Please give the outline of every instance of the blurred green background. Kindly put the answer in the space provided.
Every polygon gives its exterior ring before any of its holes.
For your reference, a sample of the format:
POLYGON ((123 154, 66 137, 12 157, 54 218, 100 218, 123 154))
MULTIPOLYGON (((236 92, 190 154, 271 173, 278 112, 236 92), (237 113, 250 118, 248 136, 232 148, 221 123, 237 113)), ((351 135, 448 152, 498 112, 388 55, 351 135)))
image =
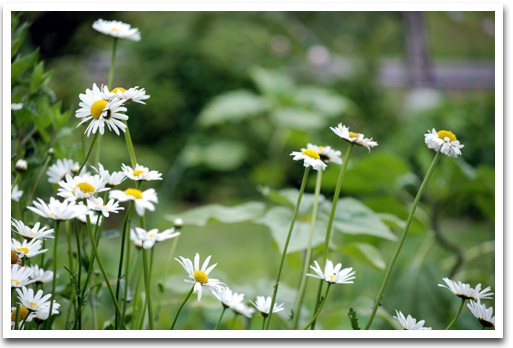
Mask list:
MULTIPOLYGON (((317 327, 327 329, 350 329, 347 311, 353 306, 364 326, 391 255, 416 191, 435 153, 425 147, 423 134, 431 128, 452 130, 465 146, 461 159, 442 158, 419 206, 410 234, 397 263, 374 328, 387 329, 398 328, 391 318, 395 308, 423 320, 435 329, 445 328, 460 303, 448 290, 437 287, 444 277, 494 286, 494 32, 494 13, 485 12, 425 12, 420 14, 388 12, 24 12, 20 20, 32 22, 20 51, 24 55, 39 47, 45 70, 53 71, 48 86, 72 117, 55 142, 56 157, 81 159, 88 143, 73 116, 79 102, 78 95, 94 84, 107 84, 113 39, 90 28, 95 19, 122 20, 141 30, 142 41, 119 40, 114 85, 124 87, 141 86, 151 96, 146 105, 131 104, 127 113, 138 162, 163 173, 164 181, 151 184, 160 195, 157 211, 147 216, 147 227, 169 228, 174 217, 183 216, 186 223, 175 254, 193 258, 195 251, 219 264, 213 274, 238 291, 246 292, 248 300, 257 295, 271 295, 286 227, 279 224, 287 215, 304 171, 289 155, 309 142, 345 151, 346 145, 328 129, 340 122, 380 143, 372 152, 357 148, 350 161, 340 196, 355 209, 353 217, 344 217, 334 237, 331 258, 357 270, 355 284, 335 287, 317 327), (241 211, 221 213, 208 204, 240 207, 241 211), (369 225, 359 229, 352 226, 359 221, 369 225)), ((160 276, 167 261, 157 262, 153 273, 164 288, 162 313, 159 320, 167 327, 187 287, 182 282, 183 272, 177 262, 171 260, 171 277, 160 276)), ((288 257, 278 298, 288 306, 276 328, 286 328, 301 266, 301 252, 294 251, 288 257)), ((221 308, 211 295, 201 302, 202 311, 187 307, 180 322, 187 329, 208 329, 214 327, 221 308)), ((108 170, 117 170, 130 161, 123 138, 109 132, 102 138, 100 160, 108 170)), ((324 175, 322 190, 329 210, 339 168, 330 164, 324 175)), ((105 238, 101 246, 114 271, 117 257, 119 238, 105 238)), ((454 327, 461 329, 480 329, 468 309, 454 327)), ((55 195, 56 187, 40 184, 35 198, 55 195)), ((167 260, 170 242, 157 246, 155 260, 167 260)), ((123 217, 115 216, 105 224, 115 237, 123 217)), ((310 281, 304 308, 311 311, 315 285, 310 281)), ((306 202, 301 221, 308 226, 309 214, 306 202)), ((311 175, 307 191, 313 192, 315 176, 311 175)), ((260 318, 251 321, 252 328, 260 328, 260 318)), ((108 294, 102 289, 105 303, 109 302, 108 294)))

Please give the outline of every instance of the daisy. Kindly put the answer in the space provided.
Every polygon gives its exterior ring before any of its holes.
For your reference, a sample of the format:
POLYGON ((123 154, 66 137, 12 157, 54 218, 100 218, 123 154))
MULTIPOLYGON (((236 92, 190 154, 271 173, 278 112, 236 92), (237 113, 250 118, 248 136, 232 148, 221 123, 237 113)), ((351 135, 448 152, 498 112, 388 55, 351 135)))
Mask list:
POLYGON ((39 202, 33 201, 34 207, 29 206, 28 209, 41 216, 47 218, 60 221, 73 219, 83 214, 87 211, 87 207, 82 204, 77 204, 73 201, 65 201, 61 202, 51 196, 49 204, 46 204, 42 199, 38 198, 39 202))
POLYGON ((23 103, 11 103, 11 110, 21 110, 19 109, 23 108, 23 103))
POLYGON ((114 187, 122 183, 126 178, 125 174, 122 172, 112 172, 112 174, 109 173, 109 171, 104 169, 103 165, 99 163, 98 165, 98 169, 97 169, 93 167, 93 168, 102 178, 105 183, 106 188, 107 187, 114 187))
POLYGON ((23 287, 29 284, 34 282, 34 280, 30 279, 31 272, 31 268, 29 267, 22 267, 18 265, 15 265, 11 267, 11 288, 16 288, 23 287))
POLYGON ((300 160, 304 160, 304 165, 305 167, 309 167, 311 166, 314 170, 318 170, 320 169, 324 170, 327 166, 320 158, 319 154, 315 151, 310 149, 305 149, 301 152, 293 152, 289 155, 294 156, 293 160, 297 161, 300 160))
POLYGON ((31 312, 35 312, 50 305, 50 302, 47 300, 53 295, 49 294, 43 296, 43 290, 39 290, 34 296, 34 289, 27 289, 25 286, 20 289, 16 289, 18 295, 19 303, 23 306, 27 308, 31 312))
POLYGON ((437 132, 433 127, 432 131, 428 130, 425 134, 425 142, 429 149, 433 149, 436 151, 440 151, 449 157, 455 158, 462 155, 460 149, 464 147, 457 139, 454 133, 444 130, 439 131, 437 132))
MULTIPOLYGON (((341 152, 333 149, 329 146, 319 146, 312 144, 308 143, 306 148, 314 151, 317 152, 320 158, 323 162, 327 163, 331 162, 337 164, 342 164, 341 153, 341 152)), ((306 149, 302 149, 303 152, 306 149)))
MULTIPOLYGON (((50 303, 52 302, 46 302, 39 310, 35 312, 35 318, 34 318, 36 322, 41 323, 46 320, 48 319, 50 310, 50 303)), ((60 307, 60 304, 53 300, 52 313, 52 315, 59 314, 58 308, 60 307)))
POLYGON ((19 171, 26 171, 28 167, 27 162, 26 160, 20 159, 16 162, 15 167, 15 169, 19 171))
POLYGON ((447 285, 438 284, 438 286, 447 288, 448 289, 457 296, 463 299, 479 300, 484 299, 491 299, 493 294, 488 291, 492 288, 488 287, 481 291, 481 284, 478 284, 475 289, 471 288, 469 284, 463 283, 460 281, 456 282, 447 278, 443 278, 443 279, 447 285))
MULTIPOLYGON (((256 308, 265 317, 269 314, 272 300, 272 299, 269 295, 266 299, 264 296, 257 296, 256 301, 257 302, 250 301, 256 308)), ((276 313, 281 311, 284 310, 284 303, 279 304, 275 303, 273 309, 273 313, 276 313)))
POLYGON ((417 322, 415 318, 411 317, 411 315, 408 315, 406 319, 402 312, 395 310, 397 316, 394 316, 400 323, 404 330, 432 330, 432 328, 430 327, 423 327, 425 321, 421 320, 417 322))
MULTIPOLYGON (((22 328, 23 323, 31 322, 34 317, 34 313, 30 312, 26 307, 22 306, 20 306, 19 325, 20 323, 19 329, 24 329, 24 325, 22 328)), ((14 330, 15 326, 17 310, 16 307, 11 307, 11 329, 14 330)))
POLYGON ((178 232, 174 232, 174 228, 168 229, 163 231, 159 233, 157 229, 153 229, 148 231, 142 228, 138 227, 131 229, 131 240, 134 241, 135 245, 147 249, 152 248, 156 243, 179 236, 181 234, 178 232))
POLYGON ((119 190, 114 190, 110 192, 110 197, 118 200, 122 202, 133 200, 135 203, 135 207, 136 211, 139 216, 143 216, 146 209, 153 211, 155 210, 153 203, 158 203, 158 199, 155 191, 153 188, 143 191, 133 188, 129 188, 123 191, 119 190))
POLYGON ((493 311, 493 307, 488 308, 484 305, 480 303, 480 300, 477 300, 477 302, 471 301, 467 306, 475 317, 477 318, 483 327, 495 327, 495 316, 492 317, 493 311))
POLYGON ((50 227, 45 226, 39 230, 40 224, 38 221, 33 228, 27 226, 21 221, 11 218, 11 225, 15 228, 14 232, 20 235, 24 238, 28 240, 37 239, 54 238, 52 234, 53 234, 54 230, 48 228, 50 227))
POLYGON ((198 294, 198 301, 200 301, 202 296, 202 287, 205 286, 211 291, 213 291, 226 286, 217 279, 211 278, 208 277, 209 273, 214 269, 217 264, 211 265, 210 267, 208 266, 211 256, 208 256, 205 260, 203 264, 200 269, 200 256, 197 252, 194 259, 194 264, 190 259, 180 256, 180 260, 176 258, 174 259, 179 262, 188 274, 190 279, 186 279, 185 282, 194 284, 194 292, 198 294))
POLYGON ((360 146, 365 147, 370 151, 372 146, 373 148, 379 144, 371 139, 373 138, 365 138, 363 133, 357 133, 349 131, 349 128, 339 123, 337 127, 329 127, 333 132, 341 138, 349 142, 356 144, 360 146))
POLYGON ((24 240, 20 243, 19 241, 14 238, 11 238, 11 250, 17 253, 17 257, 20 258, 26 257, 31 258, 42 253, 46 252, 48 249, 41 250, 42 244, 42 240, 34 240, 34 239, 30 241, 24 240))
POLYGON ((133 87, 127 90, 121 87, 116 87, 110 92, 107 86, 103 86, 103 92, 106 97, 111 98, 116 97, 123 100, 127 102, 131 102, 131 101, 143 104, 146 104, 142 101, 151 98, 146 93, 144 88, 140 89, 139 90, 139 86, 133 87))
POLYGON ((16 251, 12 250, 11 251, 11 266, 17 264, 21 266, 21 258, 18 258, 18 255, 16 251))
POLYGON ((118 38, 122 38, 129 39, 135 41, 140 41, 141 38, 140 33, 138 28, 133 28, 128 24, 124 23, 120 21, 110 21, 99 19, 93 23, 92 28, 104 34, 118 38))
POLYGON ((11 190, 11 200, 14 200, 15 202, 19 202, 19 201, 22 196, 24 191, 20 190, 19 189, 17 183, 11 190))
POLYGON ((81 108, 77 110, 75 116, 78 118, 84 118, 77 127, 86 122, 91 121, 87 127, 85 133, 89 137, 91 133, 95 134, 99 130, 100 134, 104 135, 105 124, 118 135, 120 135, 118 128, 124 132, 127 127, 121 120, 128 120, 128 116, 122 113, 127 111, 126 107, 123 106, 124 100, 117 98, 106 100, 103 99, 104 97, 101 91, 96 84, 93 84, 93 90, 87 89, 85 94, 80 94, 79 96, 82 101, 78 104, 81 108))
POLYGON ((245 316, 248 318, 252 318, 252 316, 255 311, 255 310, 253 307, 249 306, 245 303, 243 301, 232 306, 231 309, 237 313, 245 316))
MULTIPOLYGON (((75 162, 71 159, 59 159, 51 166, 50 166, 47 172, 48 178, 49 176, 48 182, 58 184, 62 180, 64 180, 67 174, 76 175, 81 165, 77 162, 75 162)), ((84 175, 88 174, 86 168, 84 167, 79 175, 84 175)))
POLYGON ((37 264, 30 267, 30 277, 36 284, 39 283, 45 283, 49 282, 54 279, 53 278, 53 272, 51 271, 45 271, 45 270, 41 268, 40 268, 37 264))
POLYGON ((245 294, 240 294, 232 292, 228 287, 224 287, 224 288, 217 289, 213 291, 214 296, 220 301, 225 308, 232 308, 237 306, 243 303, 244 295, 245 294))
POLYGON ((141 181, 139 180, 145 181, 162 180, 162 174, 155 170, 151 171, 148 168, 138 164, 137 163, 135 169, 132 168, 122 163, 122 169, 126 176, 131 179, 137 181, 141 181))
POLYGON ((339 263, 334 267, 332 261, 327 260, 324 271, 322 270, 317 261, 314 261, 315 266, 309 266, 316 274, 311 274, 307 273, 306 275, 312 277, 324 280, 329 283, 334 284, 336 283, 341 284, 350 284, 355 283, 351 280, 355 279, 354 275, 356 271, 352 271, 352 268, 347 268, 341 269, 343 264, 339 263))
POLYGON ((90 197, 87 201, 87 205, 90 210, 99 212, 99 213, 108 218, 110 213, 117 213, 121 210, 124 210, 124 208, 119 206, 119 202, 111 198, 105 205, 103 201, 103 198, 99 197, 98 198, 94 197, 90 197))
POLYGON ((105 191, 110 189, 105 187, 105 183, 102 178, 98 174, 91 176, 92 175, 78 176, 73 177, 67 173, 65 180, 59 182, 60 187, 57 194, 58 195, 65 198, 65 200, 70 201, 74 201, 78 199, 86 199, 91 197, 95 194, 99 192, 105 191))

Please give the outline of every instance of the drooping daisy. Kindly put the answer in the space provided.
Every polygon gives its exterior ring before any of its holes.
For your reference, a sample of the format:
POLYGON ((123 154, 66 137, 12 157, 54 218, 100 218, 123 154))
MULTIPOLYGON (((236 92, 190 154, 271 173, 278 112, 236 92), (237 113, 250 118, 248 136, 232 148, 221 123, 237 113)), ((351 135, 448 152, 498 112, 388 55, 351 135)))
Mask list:
MULTIPOLYGON (((48 182, 58 184, 62 180, 64 180, 67 174, 76 175, 81 165, 77 162, 75 162, 71 159, 58 159, 54 164, 50 166, 47 172, 48 178, 49 176, 48 182)), ((84 175, 88 174, 87 170, 84 166, 79 175, 84 175)))
POLYGON ((135 169, 134 169, 122 163, 122 169, 126 176, 131 179, 137 181, 145 181, 162 180, 162 174, 154 170, 150 171, 147 167, 137 164, 136 165, 135 169))
POLYGON ((356 144, 360 146, 365 147, 370 151, 372 147, 378 146, 378 143, 372 140, 372 138, 365 138, 363 133, 357 133, 349 131, 349 128, 339 123, 337 127, 329 127, 333 132, 341 138, 349 142, 356 144))
POLYGON ((327 260, 324 271, 322 270, 317 261, 314 261, 315 267, 311 265, 310 268, 317 274, 311 274, 307 273, 306 275, 312 277, 325 280, 327 282, 333 284, 337 283, 340 284, 350 284, 355 283, 351 280, 355 279, 355 271, 352 271, 352 268, 347 268, 341 269, 343 264, 339 263, 334 267, 332 261, 327 260))
POLYGON ((27 226, 21 221, 11 218, 11 225, 15 228, 14 232, 20 235, 24 238, 28 240, 37 239, 43 239, 48 238, 53 239, 53 235, 54 230, 49 228, 50 227, 45 226, 40 229, 39 230, 40 224, 38 221, 33 228, 27 226))
POLYGON ((487 327, 495 327, 495 318, 496 317, 492 316, 493 312, 493 307, 488 308, 484 305, 480 303, 480 300, 475 301, 477 302, 471 301, 467 306, 475 317, 478 319, 482 326, 487 327))
POLYGON ((86 122, 91 121, 87 127, 85 133, 89 137, 91 133, 95 134, 99 130, 100 134, 104 135, 105 124, 118 135, 120 135, 118 128, 125 132, 127 125, 119 120, 128 120, 128 116, 122 113, 128 110, 122 105, 125 101, 118 98, 108 100, 104 100, 101 90, 93 83, 93 90, 87 89, 85 94, 80 94, 79 96, 82 101, 78 104, 81 108, 77 110, 75 116, 79 118, 83 119, 77 127, 86 122))
POLYGON ((34 282, 34 280, 30 278, 31 272, 31 268, 29 267, 22 267, 18 265, 15 265, 11 267, 11 288, 18 288, 23 287, 29 284, 34 282))
POLYGON ((45 271, 45 270, 41 268, 36 264, 37 265, 32 265, 30 268, 31 274, 30 272, 30 277, 36 284, 40 282, 40 284, 49 282, 53 280, 53 272, 48 270, 49 271, 45 271))
POLYGON ((90 210, 96 211, 100 213, 105 217, 109 217, 110 213, 117 213, 121 210, 124 210, 124 208, 119 206, 119 202, 111 198, 105 205, 103 201, 103 198, 99 197, 90 197, 87 201, 87 205, 90 210))
POLYGON ((233 308, 243 303, 244 298, 244 294, 240 294, 232 292, 232 290, 227 287, 223 287, 225 288, 220 288, 213 291, 214 296, 220 301, 225 308, 233 308))
POLYGON ((492 287, 487 287, 481 291, 481 284, 477 284, 476 288, 471 288, 469 284, 463 283, 460 281, 457 282, 444 277, 443 279, 447 285, 438 284, 438 286, 447 288, 454 294, 459 297, 463 299, 475 300, 488 299, 492 298, 493 293, 489 292, 492 287))
POLYGON ((20 258, 26 257, 31 258, 45 252, 49 249, 41 249, 42 245, 42 240, 29 240, 31 241, 24 240, 20 243, 19 241, 14 238, 11 238, 11 250, 17 253, 17 257, 20 258))
MULTIPOLYGON (((307 149, 313 150, 318 153, 318 154, 323 162, 328 163, 342 164, 341 153, 340 151, 332 149, 330 146, 319 146, 309 143, 307 145, 307 149)), ((303 152, 306 149, 302 149, 303 152)))
POLYGON ((293 152, 289 155, 294 156, 293 160, 297 161, 301 160, 305 161, 303 163, 305 167, 311 167, 315 170, 319 170, 320 169, 324 170, 327 166, 320 158, 319 154, 315 151, 310 149, 305 149, 301 152, 293 152))
POLYGON ((181 234, 178 232, 174 232, 174 228, 168 229, 163 231, 159 233, 158 229, 154 229, 147 231, 144 229, 139 227, 131 228, 131 234, 130 238, 135 244, 137 246, 147 249, 152 248, 156 243, 179 236, 181 234))
MULTIPOLYGON (((263 296, 257 296, 256 298, 256 302, 250 301, 263 316, 265 317, 269 314, 272 300, 272 299, 269 295, 267 298, 263 296)), ((273 310, 273 314, 281 311, 285 309, 284 307, 284 303, 279 304, 275 302, 273 310)))
POLYGON ((54 300, 52 301, 46 302, 39 310, 35 312, 34 318, 37 323, 41 323, 49 318, 50 306, 51 302, 53 302, 52 311, 52 315, 60 314, 59 313, 58 309, 61 305, 54 300))
POLYGON ((444 130, 439 131, 437 132, 433 127, 432 131, 428 130, 425 134, 425 142, 428 148, 432 149, 436 151, 440 151, 449 157, 455 158, 462 155, 461 151, 460 149, 464 147, 457 139, 454 133, 444 130))
POLYGON ((22 196, 24 191, 20 190, 19 189, 17 184, 12 187, 11 194, 11 200, 14 200, 15 202, 19 202, 19 201, 22 196))
POLYGON ((417 322, 416 319, 409 315, 408 315, 406 319, 405 317, 401 311, 397 311, 397 308, 396 311, 396 315, 398 316, 394 316, 400 323, 404 330, 432 330, 432 328, 430 327, 424 327, 425 321, 421 320, 417 322))
POLYGON ((102 178, 98 174, 91 176, 92 175, 78 176, 73 177, 67 173, 65 180, 59 182, 60 187, 57 194, 58 195, 65 198, 65 200, 70 201, 74 201, 78 199, 87 199, 93 196, 94 194, 108 190, 110 188, 105 187, 105 183, 102 178))
POLYGON ((194 284, 194 292, 198 294, 198 301, 200 301, 202 296, 202 287, 206 286, 208 290, 213 291, 220 288, 225 287, 225 284, 216 279, 208 277, 209 273, 215 268, 217 264, 212 265, 210 266, 208 265, 211 258, 209 255, 205 260, 203 264, 200 269, 200 256, 197 252, 194 259, 194 264, 190 259, 180 256, 180 259, 175 258, 175 260, 179 262, 188 274, 190 279, 185 279, 185 283, 186 282, 194 284))
POLYGON ((22 289, 16 289, 18 295, 19 303, 23 306, 27 308, 31 312, 35 312, 41 309, 50 304, 48 300, 53 295, 47 294, 43 296, 43 290, 39 290, 35 295, 33 289, 29 289, 25 287, 20 288, 22 289))
POLYGON ((26 171, 28 169, 28 165, 26 160, 20 159, 16 162, 15 167, 15 169, 22 172, 26 171))
POLYGON ((127 102, 131 102, 131 101, 143 104, 146 103, 142 101, 150 98, 150 95, 146 95, 145 88, 139 89, 139 86, 133 87, 127 90, 121 87, 116 87, 110 92, 107 86, 103 86, 103 94, 109 98, 117 97, 127 102))
POLYGON ((116 186, 123 182, 126 178, 126 176, 122 171, 109 173, 109 171, 104 169, 103 165, 100 163, 98 163, 98 169, 97 169, 93 167, 93 168, 101 177, 105 183, 105 186, 111 188, 116 186))
POLYGON ((153 203, 158 203, 158 199, 155 190, 152 188, 143 191, 133 188, 129 188, 123 191, 119 190, 114 190, 110 192, 109 198, 113 198, 118 200, 121 202, 132 200, 135 202, 135 207, 136 211, 139 216, 143 216, 146 209, 153 211, 155 210, 153 203))
POLYGON ((128 24, 124 23, 120 21, 111 21, 99 19, 93 23, 92 28, 104 34, 118 38, 129 39, 135 41, 140 41, 141 38, 140 33, 138 28, 133 28, 128 24))
POLYGON ((34 207, 29 206, 28 209, 41 216, 47 218, 61 221, 73 219, 83 214, 87 211, 87 207, 82 204, 78 204, 74 201, 65 201, 61 202, 51 196, 49 204, 46 204, 42 199, 38 198, 38 201, 33 201, 34 207))
POLYGON ((236 304, 231 307, 232 310, 239 314, 241 314, 247 317, 248 318, 252 318, 253 314, 256 310, 252 307, 243 302, 239 302, 241 303, 236 304))

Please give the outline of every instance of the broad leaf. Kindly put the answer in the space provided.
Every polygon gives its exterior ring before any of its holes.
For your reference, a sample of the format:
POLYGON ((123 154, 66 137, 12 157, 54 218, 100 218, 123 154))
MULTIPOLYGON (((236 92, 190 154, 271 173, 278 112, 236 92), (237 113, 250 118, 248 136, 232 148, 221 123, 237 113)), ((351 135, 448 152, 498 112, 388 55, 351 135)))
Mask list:
POLYGON ((287 107, 289 108, 281 108, 272 113, 272 117, 275 123, 281 127, 295 129, 295 130, 306 131, 319 130, 326 127, 327 120, 318 113, 299 108, 287 107))
POLYGON ((11 58, 13 58, 18 51, 18 50, 25 38, 27 32, 30 26, 29 22, 24 22, 15 30, 12 36, 11 47, 11 58))
POLYGON ((353 243, 349 244, 346 244, 338 249, 338 251, 347 255, 356 260, 369 265, 377 269, 384 270, 386 266, 386 264, 382 257, 380 252, 377 248, 372 245, 364 243, 353 243))
POLYGON ((18 57, 11 65, 11 83, 15 81, 21 74, 32 67, 37 61, 39 57, 39 48, 33 52, 29 54, 22 57, 18 57))

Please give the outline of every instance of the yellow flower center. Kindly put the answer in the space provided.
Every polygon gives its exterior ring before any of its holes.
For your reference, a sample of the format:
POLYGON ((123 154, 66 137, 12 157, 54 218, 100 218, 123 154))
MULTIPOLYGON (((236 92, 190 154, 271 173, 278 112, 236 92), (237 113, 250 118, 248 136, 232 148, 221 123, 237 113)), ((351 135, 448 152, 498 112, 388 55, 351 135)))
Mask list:
POLYGON ((331 281, 333 281, 334 275, 331 275, 331 281))
POLYGON ((141 199, 143 198, 142 193, 140 190, 132 188, 128 188, 125 192, 126 195, 130 195, 136 198, 137 199, 141 199))
POLYGON ((93 193, 95 190, 93 186, 91 184, 83 182, 75 186, 75 187, 72 192, 74 196, 75 194, 75 189, 78 188, 84 193, 93 193))
MULTIPOLYGON (((22 321, 26 318, 29 313, 28 309, 26 307, 22 306, 20 308, 20 313, 19 320, 22 321)), ((15 308, 11 316, 12 321, 16 321, 16 317, 17 311, 15 308)))
POLYGON ((127 91, 123 88, 121 87, 117 87, 115 88, 110 92, 112 93, 117 94, 118 91, 124 92, 127 91))
POLYGON ((352 138, 357 138, 361 135, 359 133, 351 132, 350 130, 349 135, 349 137, 352 138))
POLYGON ((92 115, 94 119, 98 120, 102 114, 103 111, 107 105, 107 101, 103 100, 99 100, 95 102, 94 102, 91 107, 91 115, 92 115))
POLYGON ((194 280, 198 282, 202 285, 206 284, 208 281, 208 277, 206 273, 202 271, 198 270, 194 272, 194 280))
POLYGON ((303 154, 315 159, 320 159, 320 158, 319 154, 315 151, 310 149, 305 149, 307 150, 302 151, 302 155, 303 154))
POLYGON ((11 250, 11 264, 16 264, 18 260, 17 253, 15 251, 11 250))
POLYGON ((325 146, 318 146, 319 150, 321 150, 321 151, 325 149, 325 146))
POLYGON ((134 176, 138 177, 139 175, 144 173, 144 171, 142 170, 136 170, 138 171, 134 171, 133 174, 134 176))
POLYGON ((445 139, 447 137, 449 138, 451 142, 457 140, 455 134, 449 131, 443 130, 442 130, 437 133, 440 139, 445 139))
POLYGON ((30 307, 34 307, 35 305, 35 309, 39 309, 39 306, 37 306, 37 303, 33 302, 29 302, 30 307))
POLYGON ((28 254, 29 250, 28 248, 18 248, 15 250, 20 251, 22 251, 26 254, 28 254))
POLYGON ((114 32, 120 30, 117 28, 113 28, 110 30, 114 32))
POLYGON ((21 283, 19 281, 15 279, 11 279, 11 285, 12 285, 14 281, 16 285, 19 285, 21 283))

